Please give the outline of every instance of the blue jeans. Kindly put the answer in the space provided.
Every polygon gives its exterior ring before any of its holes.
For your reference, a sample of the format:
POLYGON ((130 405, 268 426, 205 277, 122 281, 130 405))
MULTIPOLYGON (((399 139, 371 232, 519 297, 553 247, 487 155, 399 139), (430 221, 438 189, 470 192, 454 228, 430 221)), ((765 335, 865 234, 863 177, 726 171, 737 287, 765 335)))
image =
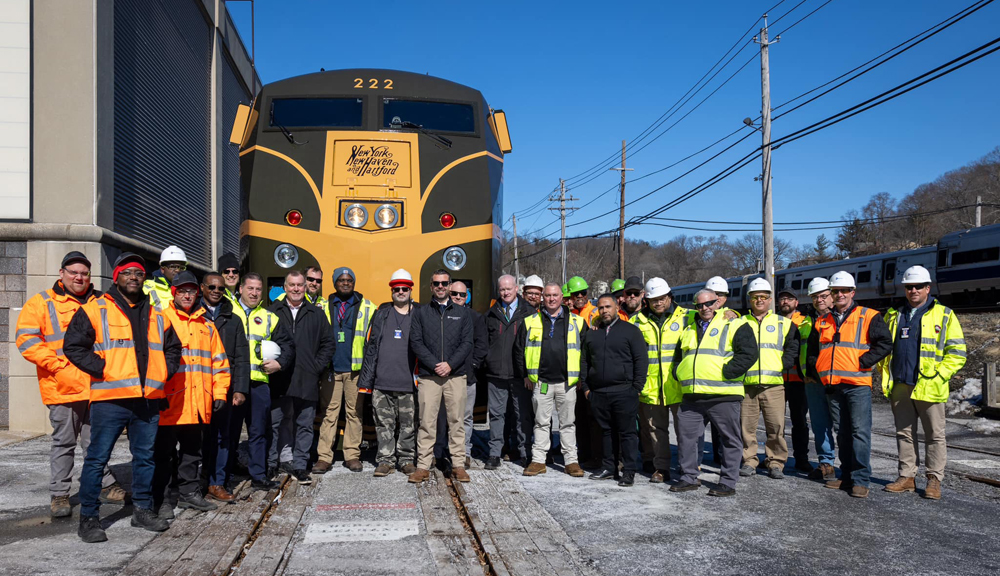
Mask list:
POLYGON ((264 480, 266 475, 267 455, 267 438, 270 421, 271 398, 269 385, 251 381, 250 392, 242 406, 232 406, 230 417, 230 449, 229 456, 230 462, 229 471, 236 456, 236 447, 239 442, 244 422, 246 423, 248 435, 249 459, 248 471, 254 480, 264 480))
POLYGON ((829 401, 833 395, 826 394, 826 388, 822 383, 806 382, 805 391, 811 426, 814 436, 817 455, 819 463, 833 466, 835 462, 835 431, 838 427, 839 415, 839 408, 834 400, 832 407, 829 401), (836 416, 833 414, 836 407, 836 416))
POLYGON ((841 423, 838 432, 839 455, 841 462, 841 479, 845 481, 849 478, 851 483, 856 486, 869 487, 871 472, 870 456, 871 444, 872 410, 871 397, 872 391, 871 387, 846 384, 834 385, 833 400, 839 404, 841 423))
POLYGON ((203 457, 202 464, 203 469, 202 475, 210 486, 222 486, 226 484, 231 445, 230 434, 230 421, 234 408, 232 404, 232 391, 230 391, 226 406, 212 414, 210 423, 205 431, 202 453, 203 457))
POLYGON ((155 466, 154 459, 154 445, 157 433, 159 417, 159 400, 134 399, 93 402, 90 407, 91 431, 91 441, 86 454, 81 474, 79 495, 81 503, 81 516, 94 517, 99 515, 99 499, 105 467, 108 463, 114 447, 123 430, 127 429, 130 449, 132 456, 132 500, 135 507, 152 510, 152 485, 155 466))

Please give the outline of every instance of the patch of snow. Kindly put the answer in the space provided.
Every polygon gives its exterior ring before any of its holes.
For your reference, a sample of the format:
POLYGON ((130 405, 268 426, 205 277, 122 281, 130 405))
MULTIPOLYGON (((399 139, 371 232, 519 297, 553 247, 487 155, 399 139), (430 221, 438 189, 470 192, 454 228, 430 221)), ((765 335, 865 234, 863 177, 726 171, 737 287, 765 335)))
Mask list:
POLYGON ((946 411, 948 415, 967 414, 971 414, 982 401, 982 383, 980 379, 974 378, 969 378, 965 380, 965 385, 951 394, 947 402, 946 411))
POLYGON ((1000 435, 1000 421, 990 420, 983 418, 977 418, 966 425, 973 431, 980 434, 989 435, 1000 435))

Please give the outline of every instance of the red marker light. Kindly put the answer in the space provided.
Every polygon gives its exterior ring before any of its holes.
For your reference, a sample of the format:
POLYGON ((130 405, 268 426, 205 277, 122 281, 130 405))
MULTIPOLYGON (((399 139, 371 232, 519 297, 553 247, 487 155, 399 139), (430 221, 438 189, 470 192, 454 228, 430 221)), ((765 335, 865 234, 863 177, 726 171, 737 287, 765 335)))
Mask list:
POLYGON ((453 227, 456 223, 456 219, 454 215, 446 212, 440 216, 440 223, 444 228, 449 229, 453 227))
POLYGON ((297 226, 301 223, 302 219, 302 214, 297 210, 291 210, 286 213, 285 218, 286 222, 292 226, 297 226))

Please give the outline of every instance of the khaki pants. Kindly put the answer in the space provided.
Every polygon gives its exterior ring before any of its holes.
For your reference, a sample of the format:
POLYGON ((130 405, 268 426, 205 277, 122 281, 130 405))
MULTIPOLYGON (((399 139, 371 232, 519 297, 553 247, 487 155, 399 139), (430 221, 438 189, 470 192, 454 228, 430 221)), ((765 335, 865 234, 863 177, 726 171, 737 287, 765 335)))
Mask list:
POLYGON ((665 471, 670 470, 671 454, 669 424, 672 407, 640 403, 639 408, 640 439, 642 448, 643 461, 652 463, 656 470, 665 471))
POLYGON ((788 450, 784 435, 785 413, 785 398, 783 385, 766 386, 762 385, 747 385, 745 389, 745 395, 741 408, 741 415, 743 439, 743 464, 756 468, 759 462, 756 430, 760 415, 763 414, 766 433, 765 454, 765 467, 779 466, 783 467, 788 457, 788 450))
POLYGON ((332 373, 321 379, 319 410, 323 415, 317 448, 318 461, 333 462, 339 416, 342 403, 345 407, 345 416, 346 422, 344 434, 343 449, 345 461, 360 459, 360 446, 363 430, 362 416, 366 394, 359 394, 357 383, 360 372, 332 373))
POLYGON ((448 447, 452 455, 464 455, 465 445, 465 431, 464 424, 467 394, 467 380, 465 375, 445 377, 418 377, 418 400, 419 428, 417 435, 417 467, 426 470, 430 470, 436 436, 438 415, 443 397, 447 417, 448 429, 448 447))
POLYGON ((897 447, 899 456, 898 468, 900 477, 915 477, 919 463, 919 449, 916 441, 918 420, 923 428, 925 442, 925 465, 928 475, 943 480, 947 456, 945 431, 946 421, 945 403, 936 403, 912 400, 911 397, 914 387, 906 384, 894 384, 890 399, 896 430, 897 447))
POLYGON ((575 408, 577 397, 576 386, 568 387, 565 382, 546 384, 546 392, 542 394, 542 383, 536 383, 532 391, 532 406, 534 410, 534 439, 531 454, 531 462, 544 464, 551 445, 551 426, 553 411, 557 413, 560 433, 560 445, 564 459, 564 466, 578 462, 575 420, 575 408))

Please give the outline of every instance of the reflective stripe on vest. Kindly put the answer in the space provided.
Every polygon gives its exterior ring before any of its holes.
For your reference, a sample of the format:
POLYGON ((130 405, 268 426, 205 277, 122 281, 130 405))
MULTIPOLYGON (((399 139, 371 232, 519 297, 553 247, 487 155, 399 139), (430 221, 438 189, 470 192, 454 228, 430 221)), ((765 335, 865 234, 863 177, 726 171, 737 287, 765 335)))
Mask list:
MULTIPOLYGON (((364 299, 360 304, 354 329, 352 344, 351 355, 352 371, 360 371, 361 369, 364 357, 364 348, 366 341, 368 328, 376 307, 371 301, 364 299)), ((327 315, 329 321, 329 313, 327 307, 327 315)))
POLYGON ((639 398, 642 403, 653 405, 669 405, 679 403, 683 397, 680 385, 672 376, 672 365, 675 349, 683 331, 693 320, 693 311, 682 308, 678 306, 667 320, 659 327, 642 312, 635 314, 629 321, 639 328, 647 345, 649 366, 646 381, 639 398))
POLYGON ((838 329, 832 312, 816 320, 814 330, 818 330, 819 342, 819 352, 816 366, 822 383, 828 385, 846 384, 871 386, 871 370, 861 370, 859 363, 859 358, 869 350, 868 332, 871 321, 878 313, 871 309, 856 305, 838 329))
MULTIPOLYGON (((528 379, 534 383, 538 383, 543 334, 545 329, 541 311, 525 318, 526 339, 525 350, 525 364, 528 374, 528 379)), ((567 316, 566 345, 567 357, 567 387, 572 387, 579 381, 581 360, 581 340, 580 335, 585 323, 584 319, 577 315, 570 313, 567 316)))
POLYGON ((144 389, 135 390, 142 387, 138 372, 138 366, 132 338, 132 328, 127 317, 109 297, 102 296, 83 307, 95 331, 96 339, 92 350, 105 360, 104 378, 91 380, 91 401, 98 401, 141 397, 152 398, 163 398, 167 372, 163 348, 163 341, 166 325, 163 314, 151 307, 147 337, 148 341, 148 357, 144 389), (128 332, 112 334, 110 318, 115 315, 115 327, 127 327, 128 332))
POLYGON ((761 322, 751 315, 744 316, 744 322, 752 327, 758 350, 758 359, 745 374, 743 382, 747 385, 778 385, 784 383, 782 358, 785 341, 791 331, 793 324, 791 320, 769 311, 761 322))
POLYGON ((676 369, 677 378, 684 394, 735 395, 744 395, 743 377, 728 381, 723 375, 723 368, 733 355, 732 341, 736 331, 742 324, 742 319, 729 320, 721 313, 717 312, 699 342, 697 322, 692 323, 684 330, 678 343, 682 351, 682 358, 676 369))
MULTIPOLYGON (((921 335, 917 377, 917 381, 910 396, 911 400, 938 403, 947 402, 949 395, 949 382, 954 373, 964 366, 967 355, 966 343, 963 332, 957 317, 953 311, 935 300, 921 317, 921 335), (935 333, 935 337, 924 336, 935 333)), ((883 392, 888 398, 894 386, 894 380, 891 370, 892 352, 880 362, 883 392)), ((893 339, 894 348, 898 337, 899 311, 891 308, 884 317, 893 339)))

